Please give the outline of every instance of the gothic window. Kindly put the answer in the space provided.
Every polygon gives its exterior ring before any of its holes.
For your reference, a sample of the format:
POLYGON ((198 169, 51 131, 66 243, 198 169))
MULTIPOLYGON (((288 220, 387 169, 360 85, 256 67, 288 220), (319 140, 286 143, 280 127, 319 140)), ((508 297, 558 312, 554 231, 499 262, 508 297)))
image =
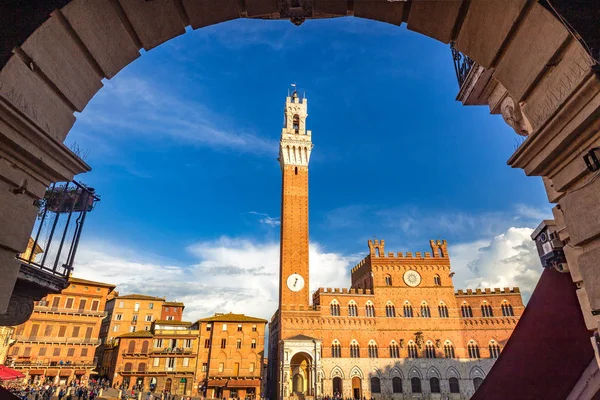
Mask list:
POLYGON ((463 304, 461 307, 461 313, 463 318, 472 318, 473 316, 473 314, 471 306, 466 304, 463 304))
POLYGON ((400 354, 399 347, 395 342, 391 342, 389 348, 390 358, 400 358, 400 354))
POLYGON ((340 316, 340 307, 338 303, 334 301, 334 302, 331 303, 330 307, 331 315, 334 316, 340 316))
POLYGON ((392 277, 389 275, 388 274, 385 278, 385 282, 386 286, 392 286, 392 277))
POLYGON ((429 381, 430 381, 430 385, 431 393, 439 393, 441 392, 440 387, 440 382, 438 378, 436 377, 431 377, 429 381))
POLYGON ((369 317, 375 317, 375 311, 374 307, 372 303, 367 303, 366 308, 366 316, 369 317))
POLYGON ((360 348, 357 342, 355 341, 353 341, 350 345, 350 357, 353 358, 360 358, 360 348))
POLYGON ((434 285, 439 286, 441 286, 441 280, 440 276, 436 274, 434 277, 434 285))
POLYGON ((368 354, 369 358, 378 358, 378 349, 377 344, 373 341, 371 341, 368 346, 368 354))
POLYGON ((441 304, 438 306, 438 312, 440 317, 443 318, 447 318, 449 317, 447 305, 441 304))
POLYGON ((378 377, 372 377, 370 381, 371 387, 371 393, 381 393, 380 380, 378 377))
POLYGON ((358 316, 358 312, 356 303, 352 302, 348 304, 348 315, 351 316, 358 316))
POLYGON ((421 305, 421 316, 425 318, 431 318, 430 307, 426 304, 425 303, 421 305))
POLYGON ((501 306, 502 310, 502 315, 505 316, 514 316, 514 312, 511 304, 505 301, 504 300, 501 306))
POLYGON ((468 348, 469 358, 475 359, 479 359, 480 357, 480 351, 479 347, 475 342, 471 341, 468 345, 468 348))
POLYGON ((416 377, 412 377, 414 378, 411 378, 411 387, 412 393, 421 393, 422 391, 420 378, 416 377))
POLYGON ((408 318, 412 318, 413 316, 413 311, 412 306, 408 303, 406 303, 403 307, 403 313, 404 317, 408 318))
POLYGON ((418 351, 417 346, 413 343, 412 342, 408 344, 408 357, 411 358, 418 358, 418 351))
POLYGON ((449 379, 450 393, 460 393, 460 391, 459 382, 457 378, 453 377, 449 379))
POLYGON ((480 387, 483 382, 483 379, 479 377, 475 377, 473 381, 475 392, 480 387))
POLYGON ((431 342, 427 342, 425 350, 426 358, 436 358, 436 354, 435 347, 431 342))
POLYGON ((332 347, 332 358, 340 358, 341 356, 341 346, 340 344, 337 340, 333 342, 332 347))
POLYGON ((455 351, 454 347, 451 343, 447 342, 446 343, 444 346, 444 353, 446 358, 455 358, 455 351))
POLYGON ((490 358, 498 358, 500 354, 500 347, 495 341, 491 341, 489 345, 490 358))
POLYGON ((386 317, 395 317, 395 309, 394 305, 388 302, 386 305, 386 317))
POLYGON ((295 133, 299 133, 299 116, 300 115, 296 114, 293 117, 293 128, 295 132, 295 133))
POLYGON ((392 377, 392 385, 393 393, 401 393, 403 392, 402 387, 402 379, 398 377, 394 377, 393 379, 392 377))
POLYGON ((483 318, 484 317, 493 317, 493 311, 491 305, 487 304, 487 302, 484 302, 481 306, 481 310, 483 318))

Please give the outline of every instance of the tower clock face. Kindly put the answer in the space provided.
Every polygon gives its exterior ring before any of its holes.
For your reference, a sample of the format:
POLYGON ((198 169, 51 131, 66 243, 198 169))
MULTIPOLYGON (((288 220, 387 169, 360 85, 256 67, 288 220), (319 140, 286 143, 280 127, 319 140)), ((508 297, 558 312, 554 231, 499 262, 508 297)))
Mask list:
POLYGON ((419 273, 417 271, 413 270, 409 270, 404 273, 403 278, 404 282, 410 287, 414 287, 418 286, 421 282, 421 277, 419 273))
POLYGON ((295 273, 290 275, 287 279, 287 284, 288 288, 292 291, 297 292, 303 289, 303 288, 305 284, 304 278, 299 274, 295 273))

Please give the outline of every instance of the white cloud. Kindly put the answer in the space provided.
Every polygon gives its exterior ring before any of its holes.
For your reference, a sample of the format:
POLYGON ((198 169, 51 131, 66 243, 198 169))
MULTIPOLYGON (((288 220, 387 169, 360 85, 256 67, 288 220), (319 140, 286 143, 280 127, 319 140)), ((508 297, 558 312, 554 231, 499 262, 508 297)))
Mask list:
POLYGON ((533 228, 518 228, 512 227, 490 240, 482 240, 450 246, 449 250, 452 266, 455 273, 454 283, 456 288, 488 288, 520 287, 524 300, 528 300, 537 283, 542 270, 535 244, 530 238, 533 228))
POLYGON ((280 218, 277 218, 271 217, 267 214, 254 211, 250 211, 249 214, 251 214, 256 215, 260 217, 259 222, 262 224, 267 225, 271 227, 279 226, 280 224, 280 218))
MULTIPOLYGON (((238 312, 269 319, 278 306, 279 244, 274 242, 262 242, 224 237, 217 240, 198 243, 191 246, 186 250, 198 259, 198 263, 183 266, 161 261, 156 261, 135 251, 104 242, 83 243, 78 252, 75 276, 83 278, 116 284, 120 294, 139 293, 165 297, 170 300, 184 302, 186 306, 184 319, 192 320, 218 312, 238 312)), ((350 287, 349 268, 357 259, 353 257, 345 257, 335 253, 328 253, 320 245, 312 243, 310 247, 310 291, 322 286, 331 287, 350 287)))

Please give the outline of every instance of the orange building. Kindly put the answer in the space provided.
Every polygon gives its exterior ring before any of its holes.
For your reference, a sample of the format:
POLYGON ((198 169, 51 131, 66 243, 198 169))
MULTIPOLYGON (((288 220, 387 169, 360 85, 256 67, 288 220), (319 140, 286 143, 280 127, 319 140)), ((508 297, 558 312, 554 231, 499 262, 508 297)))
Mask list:
POLYGON ((101 322, 105 315, 106 298, 115 287, 114 285, 71 277, 67 288, 58 294, 51 294, 35 304, 33 313, 28 321, 16 327, 12 337, 13 342, 9 354, 7 363, 24 374, 29 381, 46 381, 64 384, 76 379, 87 381, 96 365, 95 350, 99 343, 98 339, 101 322))
POLYGON ((197 382, 201 393, 207 398, 259 398, 261 394, 261 386, 262 368, 264 357, 264 344, 266 320, 239 314, 222 314, 218 313, 213 316, 197 321, 194 326, 199 332, 200 346, 197 375, 197 382))
POLYGON ((384 240, 368 241, 369 253, 351 272, 350 289, 318 289, 309 300, 308 166, 313 145, 311 132, 306 130, 307 100, 294 93, 286 99, 284 122, 281 136, 279 157, 282 179, 279 309, 272 318, 269 327, 268 397, 280 399, 298 398, 311 399, 321 396, 338 394, 343 398, 401 399, 406 397, 463 399, 470 397, 486 376, 512 332, 524 308, 518 288, 455 291, 446 241, 430 241, 431 252, 386 253, 384 240))
POLYGON ((183 303, 177 302, 165 301, 162 305, 161 320, 174 321, 182 321, 182 314, 185 307, 183 303))

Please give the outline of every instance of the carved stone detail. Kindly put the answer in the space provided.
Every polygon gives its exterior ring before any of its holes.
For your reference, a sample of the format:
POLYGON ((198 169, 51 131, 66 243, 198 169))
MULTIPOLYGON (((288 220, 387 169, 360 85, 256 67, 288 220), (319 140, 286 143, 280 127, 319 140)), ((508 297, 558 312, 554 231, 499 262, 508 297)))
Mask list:
POLYGON ((500 108, 501 113, 504 120, 508 125, 512 127, 515 132, 519 135, 524 136, 528 136, 532 131, 532 127, 526 116, 524 114, 520 105, 511 97, 507 96, 502 102, 500 108))
POLYGON ((423 333, 421 332, 416 332, 415 335, 415 341, 417 345, 418 348, 421 349, 423 348, 424 340, 423 333))
POLYGON ((23 296, 14 292, 11 298, 6 314, 0 314, 0 326, 12 326, 19 325, 27 321, 33 312, 34 303, 34 299, 29 297, 23 296))

